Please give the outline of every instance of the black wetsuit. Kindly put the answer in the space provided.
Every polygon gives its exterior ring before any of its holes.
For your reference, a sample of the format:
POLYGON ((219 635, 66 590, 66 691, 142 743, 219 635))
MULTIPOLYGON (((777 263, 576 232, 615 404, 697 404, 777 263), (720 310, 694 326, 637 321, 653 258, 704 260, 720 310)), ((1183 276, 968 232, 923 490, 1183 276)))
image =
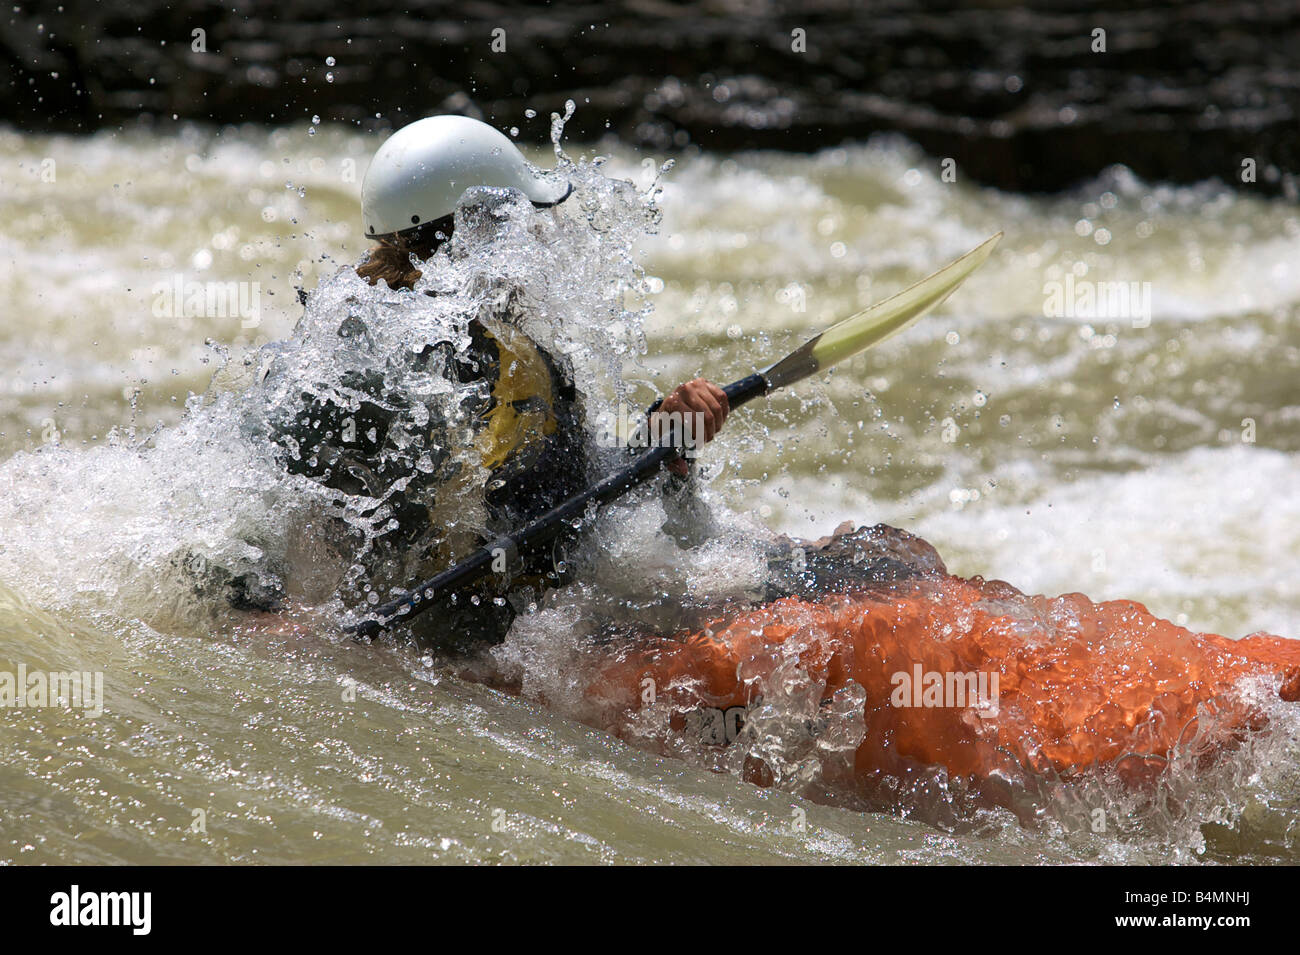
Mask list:
MULTIPOLYGON (((340 517, 313 521, 315 536, 325 541, 325 565, 339 568, 340 585, 325 584, 356 609, 383 601, 416 580, 427 579, 490 539, 523 526, 590 485, 592 478, 582 402, 565 367, 518 329, 518 305, 507 295, 501 305, 468 323, 469 347, 459 352, 450 342, 432 342, 421 350, 392 355, 375 348, 366 322, 350 314, 336 328, 340 347, 363 356, 332 385, 287 383, 283 366, 273 360, 261 383, 265 421, 254 430, 274 448, 283 468, 339 492, 342 506, 370 499, 368 540, 340 517), (411 393, 411 375, 438 374, 457 385, 455 405, 420 406, 411 393), (451 547, 446 522, 468 523, 456 507, 478 506, 480 525, 471 540, 462 532, 451 547), (467 442, 488 471, 465 472, 467 442)), ((416 617, 405 631, 441 649, 464 650, 503 639, 519 607, 542 589, 562 584, 568 578, 559 558, 572 543, 572 534, 544 552, 515 558, 506 574, 497 574, 416 617)), ((202 594, 221 593, 238 609, 274 611, 283 605, 286 561, 269 556, 256 572, 233 572, 199 561, 183 561, 202 594)), ((697 496, 696 481, 670 475, 664 482, 667 534, 683 547, 695 547, 713 534, 712 516, 697 496)))

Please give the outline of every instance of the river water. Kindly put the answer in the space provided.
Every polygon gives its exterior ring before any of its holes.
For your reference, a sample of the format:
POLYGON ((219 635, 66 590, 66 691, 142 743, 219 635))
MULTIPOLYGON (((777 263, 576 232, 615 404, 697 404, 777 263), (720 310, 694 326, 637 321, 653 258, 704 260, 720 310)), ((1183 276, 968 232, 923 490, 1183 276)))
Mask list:
MULTIPOLYGON (((311 306, 324 321, 339 300, 338 269, 361 258, 358 188, 377 140, 340 128, 178 129, 55 138, 0 131, 0 289, 0 670, 102 672, 103 714, 55 706, 0 714, 0 859, 12 862, 1039 862, 1300 861, 1300 779, 1273 746, 1268 767, 1239 762, 1231 785, 1152 813, 1121 833, 1075 832, 1046 812, 1034 820, 991 809, 957 827, 827 806, 633 748, 538 704, 476 685, 443 661, 395 643, 355 645, 322 610, 276 632, 200 606, 169 569, 178 553, 218 555, 303 502, 260 472, 233 440, 242 375, 304 315, 295 288, 324 288, 311 306), (227 309, 183 305, 192 283, 233 283, 246 296, 227 309)), ((1300 219, 1291 205, 1208 183, 1184 188, 1141 182, 1120 167, 1062 197, 1027 197, 974 186, 900 140, 811 154, 684 155, 670 169, 616 145, 564 144, 587 186, 555 215, 563 242, 534 244, 506 269, 552 269, 544 291, 560 324, 581 325, 561 342, 594 390, 639 407, 687 376, 738 379, 844 314, 895 291, 1001 229, 1007 234, 990 262, 931 318, 830 374, 738 412, 701 460, 707 501, 735 521, 815 538, 844 520, 899 525, 931 541, 955 573, 1002 578, 1029 592, 1134 599, 1191 630, 1300 636, 1300 272, 1300 219)), ((652 582, 659 554, 626 532, 621 582, 652 582)), ((686 587, 721 586, 738 567, 716 552, 692 565, 686 587)), ((269 530, 263 548, 293 543, 269 530)))

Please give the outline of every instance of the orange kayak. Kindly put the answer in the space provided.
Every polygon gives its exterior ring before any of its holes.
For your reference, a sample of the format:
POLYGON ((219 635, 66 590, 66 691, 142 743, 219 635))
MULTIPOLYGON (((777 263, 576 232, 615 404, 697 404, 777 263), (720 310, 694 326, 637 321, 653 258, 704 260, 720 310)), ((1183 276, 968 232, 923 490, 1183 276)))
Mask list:
POLYGON ((1156 773, 1179 752, 1204 761, 1265 725, 1268 701, 1300 699, 1300 642, 1262 633, 1238 640, 1179 628, 1132 601, 1093 602, 1079 593, 1053 598, 1026 595, 1005 582, 949 576, 927 544, 884 526, 856 532, 878 558, 882 547, 897 558, 901 546, 924 557, 915 573, 839 583, 836 593, 795 595, 716 619, 695 631, 667 637, 636 637, 592 663, 585 680, 586 720, 640 745, 666 753, 714 753, 714 767, 738 769, 751 781, 767 785, 790 773, 806 773, 824 787, 872 796, 915 774, 938 771, 989 794, 1016 777, 1062 777, 1108 767, 1133 784, 1156 773), (743 751, 743 766, 723 754, 727 748, 743 751))

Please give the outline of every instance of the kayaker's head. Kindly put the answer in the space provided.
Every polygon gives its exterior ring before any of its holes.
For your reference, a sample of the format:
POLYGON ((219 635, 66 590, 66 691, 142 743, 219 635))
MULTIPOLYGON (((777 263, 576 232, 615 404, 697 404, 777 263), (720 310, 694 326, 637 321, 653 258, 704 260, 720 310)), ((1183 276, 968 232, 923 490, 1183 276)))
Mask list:
POLYGON ((374 156, 362 183, 362 215, 365 234, 379 244, 357 272, 374 285, 382 277, 392 287, 411 287, 421 274, 411 265, 410 256, 424 261, 452 234, 454 212, 466 190, 476 187, 520 190, 536 207, 552 207, 567 198, 573 188, 569 183, 544 179, 507 136, 483 122, 459 115, 432 116, 407 125, 387 139, 374 156))

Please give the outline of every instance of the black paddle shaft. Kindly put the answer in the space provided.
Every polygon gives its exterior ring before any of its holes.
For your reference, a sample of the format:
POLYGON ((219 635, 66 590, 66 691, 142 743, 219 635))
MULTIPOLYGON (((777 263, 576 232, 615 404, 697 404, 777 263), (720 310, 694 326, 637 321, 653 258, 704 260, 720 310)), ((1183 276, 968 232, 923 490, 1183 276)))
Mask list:
MULTIPOLYGON (((373 637, 397 623, 403 622, 433 606, 440 597, 478 581, 488 573, 494 561, 503 553, 512 557, 522 553, 531 553, 560 536, 564 530, 586 515, 590 507, 609 503, 653 477, 663 465, 680 454, 679 438, 674 429, 672 441, 646 450, 629 465, 554 508, 523 528, 479 548, 463 561, 412 588, 389 602, 374 608, 370 617, 346 629, 358 637, 373 637)), ((771 391, 771 385, 764 375, 756 373, 724 387, 730 407, 734 408, 771 391)))

